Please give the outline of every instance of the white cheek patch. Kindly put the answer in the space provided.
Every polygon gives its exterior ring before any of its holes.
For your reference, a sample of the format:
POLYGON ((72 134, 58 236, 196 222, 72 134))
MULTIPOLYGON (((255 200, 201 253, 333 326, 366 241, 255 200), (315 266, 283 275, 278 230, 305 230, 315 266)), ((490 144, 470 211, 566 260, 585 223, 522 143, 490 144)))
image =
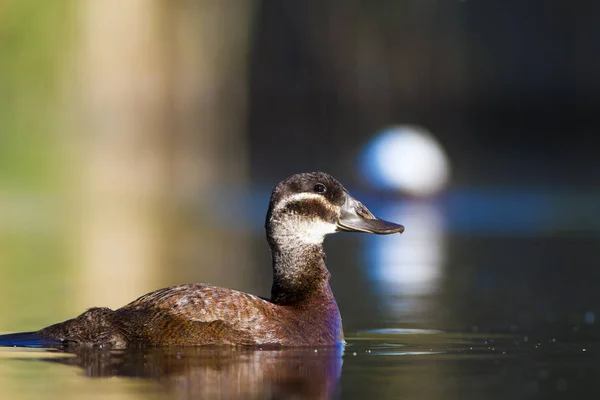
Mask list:
POLYGON ((298 224, 296 229, 299 240, 300 240, 306 243, 319 244, 323 242, 325 235, 330 234, 336 232, 337 227, 336 224, 329 223, 318 219, 314 219, 312 220, 308 220, 298 224))
POLYGON ((287 244, 292 246, 296 243, 318 244, 322 244, 325 235, 336 232, 337 226, 336 224, 323 221, 317 218, 310 219, 305 217, 289 216, 287 218, 283 218, 278 221, 278 229, 273 232, 273 237, 278 240, 282 244, 287 244))

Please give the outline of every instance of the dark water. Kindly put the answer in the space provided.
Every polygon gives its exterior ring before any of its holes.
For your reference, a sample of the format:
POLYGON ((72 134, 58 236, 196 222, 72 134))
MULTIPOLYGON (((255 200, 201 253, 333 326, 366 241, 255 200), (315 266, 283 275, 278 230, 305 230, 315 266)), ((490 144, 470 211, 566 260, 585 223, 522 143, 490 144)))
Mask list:
POLYGON ((460 399, 517 399, 521 398, 544 399, 585 397, 600 394, 597 384, 600 374, 600 342, 582 332, 567 341, 543 335, 489 334, 462 334, 420 330, 386 330, 355 333, 344 348, 272 349, 201 348, 136 349, 119 351, 85 349, 66 351, 47 349, 0 349, 3 375, 17 383, 13 393, 17 397, 47 398, 86 397, 117 395, 121 398, 152 399, 172 398, 279 399, 346 398, 425 399, 429 398, 460 399))

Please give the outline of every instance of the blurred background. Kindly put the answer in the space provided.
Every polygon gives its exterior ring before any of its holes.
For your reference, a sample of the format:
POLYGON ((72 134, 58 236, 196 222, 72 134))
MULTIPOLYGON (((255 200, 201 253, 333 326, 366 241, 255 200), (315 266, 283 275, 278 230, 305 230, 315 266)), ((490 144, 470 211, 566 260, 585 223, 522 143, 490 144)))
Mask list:
POLYGON ((0 9, 0 332, 32 330, 75 316, 91 306, 118 307, 153 289, 198 280, 266 296, 270 292, 271 266, 263 226, 270 191, 283 177, 296 172, 323 170, 335 176, 376 214, 406 225, 405 235, 389 237, 341 234, 325 241, 333 287, 349 337, 362 330, 421 327, 464 332, 598 331, 600 271, 600 162, 597 134, 600 123, 600 31, 598 2, 382 0, 332 0, 325 2, 264 0, 178 1, 141 0, 115 1, 41 1, 3 0, 0 9))

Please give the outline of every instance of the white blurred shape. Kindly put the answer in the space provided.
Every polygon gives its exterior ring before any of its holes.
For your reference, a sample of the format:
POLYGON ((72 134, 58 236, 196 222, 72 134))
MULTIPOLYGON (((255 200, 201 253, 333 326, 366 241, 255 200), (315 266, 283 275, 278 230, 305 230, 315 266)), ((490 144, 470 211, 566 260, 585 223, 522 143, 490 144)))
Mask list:
POLYGON ((371 277, 381 296, 380 300, 385 309, 402 321, 419 321, 420 317, 429 314, 434 306, 434 294, 438 292, 444 272, 445 255, 445 218, 437 204, 421 199, 413 199, 385 207, 380 212, 382 218, 401 222, 407 228, 401 238, 396 235, 375 238, 371 243, 371 251, 368 255, 368 259, 371 263, 371 277))
POLYGON ((411 125, 400 125, 385 130, 375 138, 366 147, 363 159, 363 168, 366 175, 373 184, 382 188, 401 190, 408 194, 419 196, 427 196, 432 195, 444 188, 448 181, 450 173, 449 161, 443 148, 439 142, 433 135, 423 128, 411 125))
POLYGON ((399 241, 396 235, 379 239, 375 245, 375 257, 377 264, 375 271, 375 276, 385 288, 385 292, 397 293, 405 295, 428 294, 437 291, 443 262, 445 257, 444 252, 443 217, 435 205, 415 201, 405 203, 400 207, 391 207, 384 213, 387 218, 388 214, 391 220, 401 221, 407 227, 407 231, 399 241))

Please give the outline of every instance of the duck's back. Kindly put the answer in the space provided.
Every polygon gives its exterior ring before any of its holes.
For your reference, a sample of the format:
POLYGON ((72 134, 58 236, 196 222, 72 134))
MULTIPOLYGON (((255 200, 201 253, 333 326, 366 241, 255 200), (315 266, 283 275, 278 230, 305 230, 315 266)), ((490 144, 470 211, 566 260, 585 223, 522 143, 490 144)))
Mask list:
POLYGON ((261 344, 281 344, 281 337, 287 336, 286 321, 287 312, 281 307, 259 297, 238 291, 204 284, 187 284, 158 290, 150 293, 115 311, 116 316, 123 321, 130 333, 132 341, 155 345, 183 345, 228 344, 246 345, 261 344))
POLYGON ((92 308, 75 318, 45 328, 36 333, 41 337, 61 342, 83 345, 107 345, 118 348, 134 345, 166 346, 183 345, 231 344, 236 345, 284 344, 281 339, 288 335, 288 325, 281 318, 288 313, 283 308, 259 297, 237 291, 204 284, 190 284, 161 289, 145 295, 116 311, 106 308, 92 308))

